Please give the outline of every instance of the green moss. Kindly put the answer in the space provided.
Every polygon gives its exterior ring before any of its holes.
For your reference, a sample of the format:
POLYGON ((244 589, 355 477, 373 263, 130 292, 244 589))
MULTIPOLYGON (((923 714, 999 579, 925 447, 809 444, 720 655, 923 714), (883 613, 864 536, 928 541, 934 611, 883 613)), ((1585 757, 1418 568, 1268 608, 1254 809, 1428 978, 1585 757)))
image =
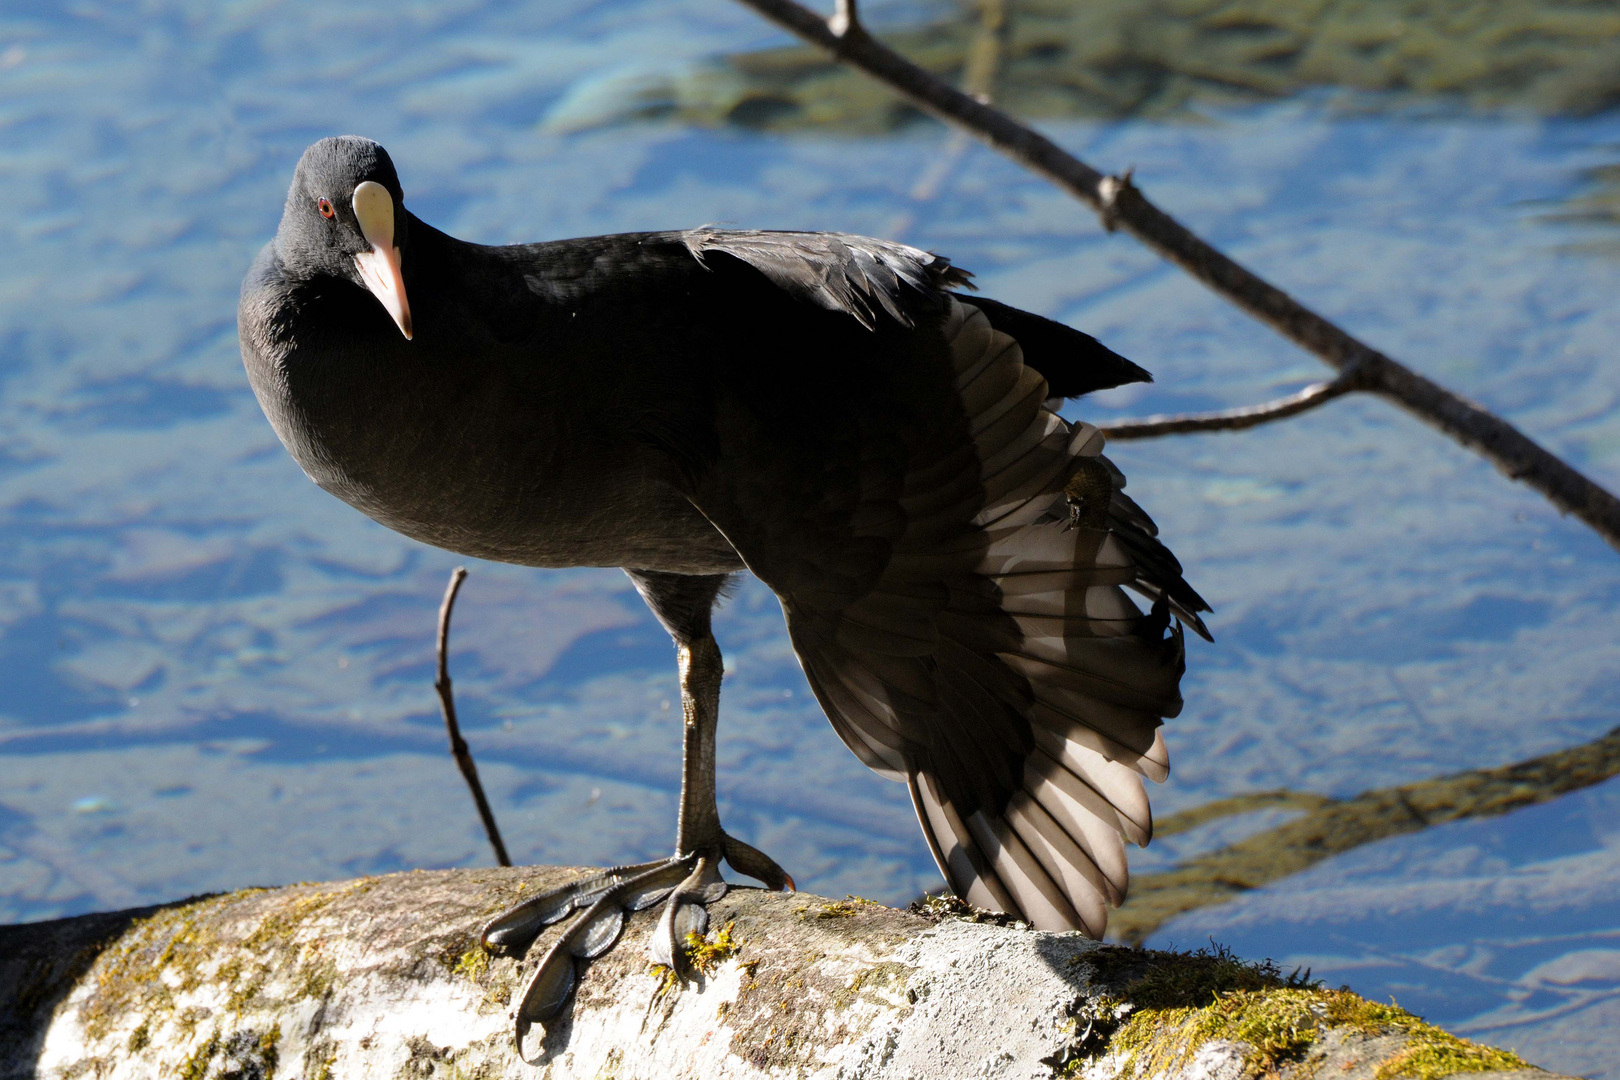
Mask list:
POLYGON ((1100 945, 1074 958, 1071 963, 1086 968, 1095 993, 1087 998, 1075 1020, 1075 1044, 1067 1066, 1071 1074, 1080 1066, 1080 1056, 1106 1047, 1110 1052, 1131 1054, 1133 1064, 1153 1063, 1163 1056, 1157 1037, 1168 1032, 1163 1047, 1186 1047, 1178 1033, 1196 1013, 1213 1007, 1232 995, 1319 991, 1307 972, 1285 973, 1273 962, 1251 963, 1240 959, 1223 946, 1181 954, 1100 945))
POLYGON ((1160 1028, 1168 1014, 1173 1028, 1193 1012, 1216 1004, 1225 994, 1320 989, 1305 971, 1284 972, 1272 962, 1252 963, 1240 959, 1223 946, 1182 954, 1100 945, 1070 959, 1072 965, 1086 969, 1092 992, 1083 999, 1071 1025, 1071 1043, 1055 1066, 1063 1076, 1077 1075, 1086 1058, 1104 1049, 1121 1052, 1160 1028), (1137 1025, 1143 1016, 1153 1017, 1144 1025, 1137 1025))
POLYGON ((244 966, 234 961, 220 969, 215 979, 230 988, 227 997, 226 1008, 233 1016, 240 1018, 243 1012, 253 1006, 259 1000, 269 975, 269 968, 262 964, 253 965, 252 969, 244 975, 244 966), (234 970, 226 971, 234 965, 234 970))
POLYGON ((1211 1004, 1222 994, 1237 991, 1251 992, 1274 989, 1317 988, 1307 971, 1296 970, 1286 974, 1270 960, 1254 963, 1238 958, 1226 946, 1217 946, 1183 954, 1102 945, 1074 958, 1071 963, 1091 968, 1093 984, 1114 989, 1117 997, 1139 1009, 1196 1008, 1211 1004))
POLYGON ((176 1080, 206 1080, 210 1065, 221 1049, 220 1035, 216 1029, 200 1046, 184 1059, 175 1070, 176 1080))
POLYGON ((514 959, 488 960, 487 953, 482 969, 476 976, 464 969, 462 973, 484 988, 483 1000, 486 1004, 502 1008, 509 1006, 514 992, 518 989, 520 966, 514 959))
POLYGON ((490 966, 490 955, 481 945, 476 943, 460 955, 452 969, 453 974, 461 975, 476 983, 480 981, 490 966))
POLYGON ((675 970, 667 965, 653 963, 648 966, 648 975, 654 979, 657 984, 655 991, 655 999, 661 998, 678 988, 680 980, 675 970))
POLYGON ((1262 1070, 1298 1055, 1315 1040, 1321 1010, 1312 990, 1233 992, 1202 1008, 1143 1009, 1135 1012, 1123 1023, 1108 1045, 1111 1051, 1126 1056, 1133 1076, 1166 1072, 1181 1066, 1205 1043, 1217 1038, 1246 1042, 1254 1047, 1252 1064, 1262 1070))
POLYGON ((871 998, 881 991, 900 984, 902 988, 908 980, 912 969, 903 964, 892 962, 882 962, 858 971, 844 987, 835 990, 831 993, 834 1011, 843 1011, 862 998, 871 998))
POLYGON ((361 883, 346 889, 306 894, 279 905, 263 918, 251 935, 241 943, 246 949, 255 950, 284 945, 301 926, 361 883))
POLYGON ((142 1021, 131 1033, 126 1044, 127 1052, 132 1055, 140 1053, 150 1044, 150 1026, 146 1021, 142 1021))
POLYGON ((268 1080, 274 1076, 279 1063, 279 1045, 282 1035, 279 1022, 260 1035, 258 1042, 259 1062, 264 1076, 268 1080))
POLYGON ((79 1080, 84 1077, 90 1077, 96 1080, 112 1071, 116 1064, 112 1059, 101 1057, 90 1057, 81 1059, 63 1068, 57 1075, 57 1080, 79 1080))
POLYGON ((739 954, 744 942, 733 937, 734 922, 727 922, 714 936, 712 942, 694 933, 687 934, 686 949, 688 958, 694 969, 706 976, 713 974, 724 961, 739 954))
POLYGON ((80 1019, 90 1040, 99 1040, 132 1020, 148 1042, 156 1028, 169 1021, 189 1035, 212 1013, 194 1006, 179 1011, 177 999, 207 984, 224 994, 226 1011, 238 1021, 249 1010, 264 1006, 265 989, 271 982, 286 980, 292 1000, 329 995, 337 977, 336 965, 321 954, 321 942, 299 942, 299 933, 313 917, 339 898, 370 887, 366 881, 345 888, 302 895, 275 903, 244 940, 222 929, 235 923, 230 909, 260 896, 266 890, 254 889, 173 905, 134 922, 97 960, 89 972, 95 986, 81 1007, 80 1019))
MULTIPOLYGON (((709 939, 690 932, 683 947, 692 969, 705 976, 712 975, 724 961, 739 954, 745 942, 733 936, 734 922, 728 922, 709 939)), ((660 964, 650 964, 647 972, 658 983, 654 998, 660 998, 678 989, 681 980, 673 968, 660 964)))
POLYGON ((81 1007, 80 1019, 90 1040, 104 1038, 115 1026, 131 1016, 141 1016, 143 1024, 174 1011, 174 991, 193 988, 202 981, 197 966, 204 958, 198 946, 212 939, 202 928, 202 917, 224 902, 218 898, 163 909, 146 918, 135 921, 116 943, 106 950, 92 969, 96 988, 81 1007))
POLYGON ((333 961, 323 958, 318 958, 301 964, 298 969, 295 984, 294 1000, 325 997, 329 995, 337 979, 337 968, 333 961))
POLYGON ((336 1057, 336 1051, 331 1051, 318 1059, 317 1066, 309 1080, 334 1080, 334 1068, 336 1057))
POLYGON ((174 1024, 188 1041, 194 1034, 201 1023, 212 1016, 212 1010, 208 1008, 199 1006, 191 1006, 180 1011, 174 1018, 174 1024))
POLYGON ((1420 1022, 1420 1028, 1412 1032, 1412 1042, 1392 1059, 1381 1066, 1375 1074, 1376 1080, 1393 1080, 1398 1077, 1414 1080, 1438 1080, 1455 1074, 1527 1068, 1526 1063, 1512 1052, 1471 1043, 1449 1033, 1420 1022))
POLYGON ((1409 1044, 1377 1071, 1378 1080, 1411 1077, 1415 1080, 1434 1080, 1453 1073, 1527 1067, 1515 1054, 1470 1043, 1431 1025, 1395 1006, 1368 1001, 1347 990, 1327 990, 1316 986, 1226 991, 1204 1007, 1139 1007, 1122 1022, 1107 1044, 1108 1052, 1122 1056, 1128 1076, 1146 1076, 1171 1072, 1185 1065, 1204 1044, 1214 1040, 1244 1042, 1253 1048, 1247 1067, 1260 1075, 1298 1058, 1328 1030, 1344 1027, 1367 1035, 1406 1035, 1409 1044))
POLYGON ((862 907, 884 907, 876 902, 858 896, 849 895, 843 900, 824 903, 817 907, 808 907, 797 909, 797 914, 802 918, 824 920, 851 918, 859 914, 862 907))

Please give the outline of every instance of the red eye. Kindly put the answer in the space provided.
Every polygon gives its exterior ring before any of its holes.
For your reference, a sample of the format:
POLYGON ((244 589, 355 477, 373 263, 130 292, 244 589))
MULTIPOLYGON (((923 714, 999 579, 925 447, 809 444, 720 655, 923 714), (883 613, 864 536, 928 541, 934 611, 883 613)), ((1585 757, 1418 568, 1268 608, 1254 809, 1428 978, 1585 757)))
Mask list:
POLYGON ((330 200, 323 197, 318 199, 317 203, 319 211, 324 218, 332 219, 336 213, 334 207, 330 200))

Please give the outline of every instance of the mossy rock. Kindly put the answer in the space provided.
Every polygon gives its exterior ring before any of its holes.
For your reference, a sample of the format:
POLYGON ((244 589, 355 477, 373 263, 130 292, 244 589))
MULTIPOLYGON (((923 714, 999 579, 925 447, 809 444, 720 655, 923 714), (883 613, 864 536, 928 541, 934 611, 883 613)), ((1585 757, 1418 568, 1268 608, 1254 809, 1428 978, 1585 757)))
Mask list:
MULTIPOLYGON (((693 975, 685 982, 648 970, 646 949, 656 910, 630 916, 618 946, 584 967, 575 995, 534 1048, 547 1077, 765 1078, 836 1074, 848 1080, 917 1076, 1148 1078, 1218 1055, 1238 1074, 1332 1075, 1337 1080, 1386 1080, 1517 1068, 1518 1058, 1453 1037, 1400 1010, 1218 951, 1186 955, 1100 945, 1073 934, 1045 934, 944 900, 907 913, 853 898, 834 900, 737 888, 710 908, 711 933, 688 943, 693 975), (1350 1054, 1380 1072, 1339 1070, 1350 1054)), ((417 872, 341 883, 238 892, 130 912, 0 929, 1 1080, 170 1076, 187 1080, 344 1080, 359 1076, 528 1080, 537 1073, 515 1050, 509 1009, 533 963, 566 927, 551 927, 524 961, 483 956, 476 944, 479 925, 518 898, 582 873, 557 867, 417 872)))

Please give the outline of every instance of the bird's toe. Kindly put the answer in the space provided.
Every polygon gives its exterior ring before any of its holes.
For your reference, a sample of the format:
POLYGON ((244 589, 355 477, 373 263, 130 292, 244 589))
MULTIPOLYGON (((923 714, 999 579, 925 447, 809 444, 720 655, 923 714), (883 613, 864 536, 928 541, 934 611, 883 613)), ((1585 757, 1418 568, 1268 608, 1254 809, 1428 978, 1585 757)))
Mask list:
MULTIPOLYGON (((490 951, 513 951, 526 946, 541 929, 583 908, 582 914, 568 926, 535 967, 518 1001, 514 1014, 516 1042, 525 1060, 531 1060, 530 1037, 536 1025, 545 1025, 562 1013, 578 982, 578 962, 593 959, 609 951, 619 939, 628 913, 646 909, 668 897, 669 905, 654 935, 654 954, 666 923, 684 944, 686 933, 702 933, 707 921, 702 905, 725 895, 725 882, 719 878, 716 859, 690 855, 636 866, 616 868, 532 899, 497 918, 485 930, 483 940, 490 951)), ((684 950, 676 949, 670 954, 677 964, 684 962, 684 950)))
MULTIPOLYGON (((538 894, 523 901, 494 918, 481 930, 480 941, 485 950, 496 955, 515 955, 523 953, 544 928, 562 920, 574 912, 590 908, 600 897, 631 880, 641 881, 650 872, 665 868, 668 864, 662 861, 613 868, 538 894)), ((650 906, 655 899, 641 906, 650 906)))
POLYGON ((723 838, 723 850, 726 863, 739 873, 759 881, 772 891, 795 890, 793 879, 773 860, 762 852, 726 833, 723 838))
POLYGON ((649 955, 655 963, 669 966, 682 980, 691 976, 687 950, 693 936, 700 938, 706 932, 708 923, 706 905, 722 898, 729 887, 719 874, 719 857, 701 854, 692 859, 690 872, 669 897, 649 943, 649 955))

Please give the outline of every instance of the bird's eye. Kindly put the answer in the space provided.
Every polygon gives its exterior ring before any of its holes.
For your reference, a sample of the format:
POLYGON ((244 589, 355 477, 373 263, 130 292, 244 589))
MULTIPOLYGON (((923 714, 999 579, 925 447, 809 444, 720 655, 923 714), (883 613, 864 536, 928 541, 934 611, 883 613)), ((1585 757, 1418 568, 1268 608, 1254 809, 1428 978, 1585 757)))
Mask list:
POLYGON ((323 197, 317 200, 318 209, 323 217, 330 219, 335 216, 335 210, 331 201, 323 197))

